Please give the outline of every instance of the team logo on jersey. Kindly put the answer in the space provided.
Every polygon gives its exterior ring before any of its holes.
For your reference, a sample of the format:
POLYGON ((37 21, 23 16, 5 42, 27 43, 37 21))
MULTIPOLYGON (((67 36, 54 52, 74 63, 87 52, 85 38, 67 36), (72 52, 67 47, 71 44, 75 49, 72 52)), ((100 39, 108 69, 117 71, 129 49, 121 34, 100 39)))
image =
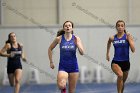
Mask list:
POLYGON ((113 42, 114 44, 125 43, 127 41, 125 40, 117 40, 113 42))
POLYGON ((73 44, 72 46, 68 46, 66 45, 61 47, 63 48, 61 49, 73 49, 74 48, 73 44))

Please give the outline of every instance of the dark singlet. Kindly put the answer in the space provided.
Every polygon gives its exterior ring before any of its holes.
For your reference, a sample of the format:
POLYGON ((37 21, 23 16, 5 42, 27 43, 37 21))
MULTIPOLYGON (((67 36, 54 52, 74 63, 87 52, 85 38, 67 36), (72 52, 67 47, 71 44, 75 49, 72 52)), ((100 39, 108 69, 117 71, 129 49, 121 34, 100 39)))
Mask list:
POLYGON ((12 57, 8 57, 7 69, 7 73, 14 73, 16 69, 22 69, 21 60, 20 61, 22 50, 21 46, 20 46, 18 42, 18 48, 14 48, 12 44, 10 42, 11 47, 7 52, 7 53, 11 54, 9 53, 14 53, 14 56, 12 57))

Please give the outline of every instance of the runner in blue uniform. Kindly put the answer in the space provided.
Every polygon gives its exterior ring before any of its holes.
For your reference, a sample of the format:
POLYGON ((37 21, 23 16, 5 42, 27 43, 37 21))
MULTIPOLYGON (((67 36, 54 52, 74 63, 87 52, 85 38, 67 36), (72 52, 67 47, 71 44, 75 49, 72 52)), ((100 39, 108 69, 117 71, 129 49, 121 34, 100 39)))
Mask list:
POLYGON ((7 39, 5 46, 1 49, 0 54, 1 56, 6 57, 7 57, 8 61, 7 66, 7 71, 10 85, 14 87, 14 93, 19 93, 20 87, 20 82, 22 74, 22 66, 20 58, 22 58, 23 61, 26 61, 25 54, 24 56, 23 49, 23 45, 17 42, 15 33, 13 32, 11 32, 8 37, 8 41, 7 39))
POLYGON ((77 47, 78 49, 80 54, 83 55, 84 53, 83 46, 79 37, 74 35, 73 34, 73 23, 70 21, 66 21, 63 25, 63 30, 58 32, 57 35, 56 39, 53 42, 50 46, 48 50, 48 53, 50 62, 50 66, 53 70, 54 68, 54 66, 52 56, 52 51, 56 46, 58 43, 60 46, 59 45, 60 49, 60 59, 58 72, 57 79, 57 83, 59 88, 61 89, 61 93, 66 93, 66 82, 68 78, 69 92, 70 93, 75 93, 76 84, 79 76, 79 70, 77 61, 76 52, 77 47))
POLYGON ((123 93, 124 88, 124 84, 128 76, 129 68, 130 70, 129 54, 129 46, 132 52, 135 52, 134 42, 132 36, 131 37, 130 33, 126 32, 125 27, 125 22, 122 20, 118 20, 116 23, 117 34, 114 35, 109 38, 107 46, 107 51, 106 58, 109 62, 110 61, 110 57, 109 53, 111 45, 111 41, 113 43, 114 49, 114 57, 111 64, 111 67, 113 71, 117 76, 117 87, 118 93, 123 93))

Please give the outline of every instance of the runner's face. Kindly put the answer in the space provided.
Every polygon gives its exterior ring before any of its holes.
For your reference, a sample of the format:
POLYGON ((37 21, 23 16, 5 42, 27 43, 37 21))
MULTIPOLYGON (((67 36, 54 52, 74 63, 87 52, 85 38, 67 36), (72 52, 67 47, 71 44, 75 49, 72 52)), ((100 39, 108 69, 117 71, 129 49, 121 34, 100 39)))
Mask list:
POLYGON ((64 25, 64 29, 65 33, 71 33, 73 29, 72 24, 70 22, 66 22, 64 25))
POLYGON ((15 33, 11 33, 10 36, 11 43, 12 42, 16 42, 16 37, 15 33))
POLYGON ((119 33, 120 33, 124 32, 125 28, 125 26, 123 22, 118 22, 116 28, 119 33))

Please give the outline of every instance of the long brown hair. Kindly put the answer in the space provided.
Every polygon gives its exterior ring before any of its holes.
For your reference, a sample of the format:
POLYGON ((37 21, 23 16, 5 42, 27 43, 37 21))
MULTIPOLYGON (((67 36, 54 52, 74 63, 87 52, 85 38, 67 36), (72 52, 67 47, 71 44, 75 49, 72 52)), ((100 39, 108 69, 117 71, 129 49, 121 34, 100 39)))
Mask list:
MULTIPOLYGON (((116 28, 117 30, 117 26, 119 22, 123 22, 125 27, 125 22, 122 20, 118 20, 116 23, 116 28)), ((124 29, 125 34, 126 32, 126 30, 124 29)))
POLYGON ((63 29, 59 30, 57 33, 57 37, 66 33, 65 32, 63 29))
POLYGON ((70 22, 72 24, 72 28, 74 28, 74 23, 71 21, 66 21, 63 23, 63 27, 64 29, 64 25, 68 22, 70 22))
MULTIPOLYGON (((66 33, 65 32, 63 29, 59 30, 57 33, 57 37, 66 33)), ((75 34, 73 32, 72 30, 72 34, 75 34)))
MULTIPOLYGON (((57 32, 57 37, 66 33, 65 32, 63 29, 62 29, 57 32)), ((72 21, 65 21, 63 25, 63 27, 64 29, 65 23, 69 22, 73 25, 72 26, 73 29, 74 25, 72 21)), ((74 33, 72 30, 72 35, 74 33)))
POLYGON ((11 34, 15 34, 16 33, 13 32, 9 33, 8 38, 8 40, 4 43, 11 43, 10 36, 11 38, 11 34))

